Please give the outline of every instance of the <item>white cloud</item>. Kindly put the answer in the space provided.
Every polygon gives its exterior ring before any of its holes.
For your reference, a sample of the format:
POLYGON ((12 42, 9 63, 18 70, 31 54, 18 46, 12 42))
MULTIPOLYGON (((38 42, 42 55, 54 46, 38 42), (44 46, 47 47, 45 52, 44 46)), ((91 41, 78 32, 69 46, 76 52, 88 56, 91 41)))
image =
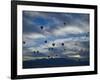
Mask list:
POLYGON ((86 31, 80 27, 74 26, 68 26, 64 27, 61 27, 55 30, 54 29, 52 33, 57 36, 69 34, 73 33, 72 34, 82 33, 86 31))
POLYGON ((38 44, 34 41, 41 38, 46 38, 46 36, 42 34, 36 33, 32 33, 28 34, 24 34, 23 37, 23 41, 25 41, 27 43, 22 46, 29 47, 33 46, 34 48, 34 46, 37 47, 36 44, 38 44))
POLYGON ((26 34, 25 33, 24 38, 36 39, 41 38, 45 38, 47 37, 43 35, 38 33, 29 33, 31 34, 26 34))

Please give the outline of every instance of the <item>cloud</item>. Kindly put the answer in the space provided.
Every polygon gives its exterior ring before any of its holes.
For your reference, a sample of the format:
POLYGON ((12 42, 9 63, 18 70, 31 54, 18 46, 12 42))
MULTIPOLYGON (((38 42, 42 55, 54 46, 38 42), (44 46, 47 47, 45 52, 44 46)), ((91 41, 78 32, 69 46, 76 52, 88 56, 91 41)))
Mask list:
POLYGON ((38 33, 32 33, 30 34, 26 34, 25 33, 24 38, 33 39, 45 38, 47 37, 43 35, 38 33))
POLYGON ((86 47, 86 44, 84 47, 83 43, 84 44, 83 42, 87 42, 88 45, 89 41, 89 15, 87 14, 72 13, 68 13, 50 12, 45 12, 29 11, 23 11, 23 41, 24 41, 27 43, 23 45, 23 54, 27 55, 30 54, 30 56, 33 56, 33 51, 38 50, 43 54, 47 56, 47 55, 54 54, 59 54, 61 57, 67 54, 74 54, 76 48, 76 50, 86 47), (55 48, 55 50, 54 52, 50 51, 48 51, 48 48, 52 47, 52 43, 54 43, 57 45, 53 48, 55 48), (63 49, 61 43, 63 42, 65 43, 65 47, 67 50, 68 51, 63 51, 63 49), (44 43, 45 40, 47 40, 47 43, 44 43), (41 26, 43 26, 43 29, 41 29, 41 26), (77 44, 79 45, 76 45, 77 44))
MULTIPOLYGON (((78 28, 79 26, 81 30, 82 29, 85 28, 83 29, 88 30, 89 26, 89 19, 88 21, 89 16, 88 14, 84 14, 72 13, 60 13, 54 12, 56 13, 52 12, 43 12, 29 11, 23 11, 23 19, 24 17, 23 22, 23 27, 24 25, 23 29, 24 33, 30 33, 34 32, 37 33, 41 33, 41 34, 46 32, 47 33, 52 33, 53 30, 56 30, 60 28, 64 28, 70 26, 74 27, 73 28, 77 26, 78 28), (40 28, 41 24, 43 27, 44 25, 45 30, 43 32, 40 28), (63 24, 66 23, 66 25, 63 24)), ((73 30, 70 28, 69 28, 69 29, 73 30)), ((74 30, 78 29, 77 27, 76 29, 74 30)))
POLYGON ((55 36, 59 35, 57 36, 63 35, 72 34, 76 34, 86 32, 84 30, 76 26, 68 26, 61 28, 61 27, 57 29, 52 31, 53 35, 57 35, 55 36))

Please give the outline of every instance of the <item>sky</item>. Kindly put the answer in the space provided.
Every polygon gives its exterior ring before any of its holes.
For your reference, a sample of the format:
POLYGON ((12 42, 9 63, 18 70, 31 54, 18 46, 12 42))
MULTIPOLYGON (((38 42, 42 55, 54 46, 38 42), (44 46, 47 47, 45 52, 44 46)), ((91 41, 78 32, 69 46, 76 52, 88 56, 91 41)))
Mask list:
POLYGON ((24 42, 26 42, 23 45, 23 56, 27 57, 28 59, 32 59, 40 57, 52 55, 53 56, 58 55, 58 57, 71 57, 76 56, 77 58, 81 56, 77 56, 76 51, 80 51, 81 49, 87 51, 87 53, 85 55, 86 58, 89 54, 89 30, 90 26, 89 19, 89 14, 79 13, 66 13, 52 12, 48 12, 30 11, 23 11, 23 37, 22 37, 24 42), (55 49, 53 51, 47 50, 50 48, 54 47, 53 48, 55 49), (39 51, 39 53, 37 54, 32 53, 35 51, 39 51), (53 47, 52 44, 55 43, 55 46, 53 47), (63 43, 64 43, 64 46, 60 45, 63 43), (63 50, 64 48, 65 50, 65 51, 63 50), (46 43, 44 42, 47 41, 46 43))

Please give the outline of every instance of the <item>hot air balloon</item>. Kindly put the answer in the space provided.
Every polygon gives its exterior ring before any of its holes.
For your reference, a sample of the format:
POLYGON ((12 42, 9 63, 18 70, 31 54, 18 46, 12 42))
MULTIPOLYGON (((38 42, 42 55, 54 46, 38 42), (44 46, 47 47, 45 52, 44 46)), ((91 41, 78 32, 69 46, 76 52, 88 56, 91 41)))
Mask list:
POLYGON ((35 53, 35 51, 32 52, 35 53))
POLYGON ((50 50, 50 48, 47 49, 50 50))
POLYGON ((50 58, 50 56, 47 57, 50 58))
POLYGON ((53 48, 50 49, 53 50, 53 48))
POLYGON ((47 40, 43 41, 46 43, 47 43, 47 40))
POLYGON ((65 21, 64 24, 65 25, 66 25, 65 21))
POLYGON ((64 46, 64 43, 60 44, 63 46, 64 46))
POLYGON ((52 43, 52 46, 55 46, 55 43, 52 43))
POLYGON ((27 42, 23 41, 23 45, 24 44, 27 42))
POLYGON ((42 31, 44 27, 43 26, 39 27, 41 28, 42 31))
POLYGON ((39 51, 36 52, 39 53, 39 51))

